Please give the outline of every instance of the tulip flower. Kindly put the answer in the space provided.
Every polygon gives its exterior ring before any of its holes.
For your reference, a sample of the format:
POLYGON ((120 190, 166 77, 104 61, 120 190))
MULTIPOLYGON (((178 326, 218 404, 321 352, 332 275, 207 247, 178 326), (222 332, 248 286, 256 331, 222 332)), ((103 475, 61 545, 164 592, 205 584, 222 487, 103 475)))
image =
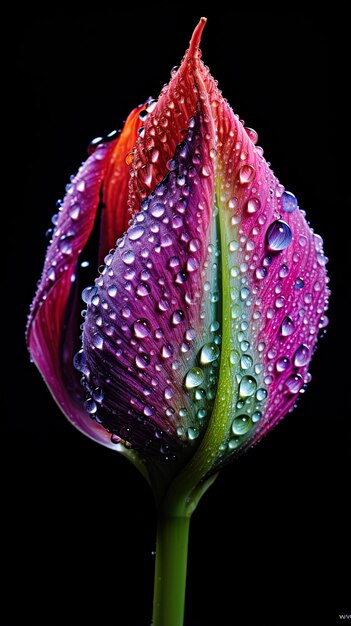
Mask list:
POLYGON ((158 101, 150 100, 131 112, 121 132, 93 141, 89 157, 68 186, 58 213, 41 280, 31 310, 27 334, 30 353, 59 406, 71 422, 88 437, 127 456, 153 487, 159 513, 155 583, 154 626, 180 626, 183 616, 189 519, 199 500, 224 465, 256 443, 292 409, 310 377, 308 369, 320 329, 326 327, 327 281, 322 239, 311 230, 295 196, 280 184, 256 143, 258 133, 246 127, 233 112, 201 58, 199 42, 206 19, 201 18, 180 67, 173 68, 170 83, 162 89, 158 101), (94 285, 83 284, 80 264, 93 229, 100 229, 94 285), (80 292, 85 304, 80 338, 80 292))

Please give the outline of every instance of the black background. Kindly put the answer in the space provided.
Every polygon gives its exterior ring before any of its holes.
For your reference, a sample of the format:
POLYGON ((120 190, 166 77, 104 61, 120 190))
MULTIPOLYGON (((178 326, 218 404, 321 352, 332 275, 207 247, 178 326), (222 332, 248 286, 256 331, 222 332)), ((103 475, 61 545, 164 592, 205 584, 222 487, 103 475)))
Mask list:
POLYGON ((8 261, 11 310, 11 329, 5 324, 14 339, 9 359, 9 421, 5 441, 4 500, 4 574, 1 625, 147 626, 151 620, 155 527, 155 513, 151 494, 138 473, 124 459, 87 439, 70 426, 54 403, 35 368, 29 364, 23 337, 27 311, 40 275, 47 243, 44 233, 70 175, 76 171, 90 139, 119 127, 131 109, 151 95, 157 96, 173 65, 179 64, 201 12, 210 17, 203 36, 202 54, 236 113, 259 132, 260 142, 279 179, 298 197, 316 231, 324 236, 333 293, 330 310, 331 321, 326 337, 322 339, 311 369, 314 378, 297 409, 254 449, 226 469, 202 501, 192 519, 185 626, 300 626, 339 623, 338 613, 349 612, 345 571, 348 547, 346 529, 346 409, 347 381, 339 366, 344 344, 342 288, 345 277, 338 209, 333 203, 333 118, 328 75, 328 51, 334 35, 326 18, 320 13, 237 11, 232 19, 223 8, 217 14, 178 7, 166 9, 147 3, 127 10, 83 10, 79 13, 28 13, 12 23, 15 45, 12 52, 16 122, 21 132, 14 168, 18 174, 13 205, 9 207, 10 239, 14 246, 8 261))

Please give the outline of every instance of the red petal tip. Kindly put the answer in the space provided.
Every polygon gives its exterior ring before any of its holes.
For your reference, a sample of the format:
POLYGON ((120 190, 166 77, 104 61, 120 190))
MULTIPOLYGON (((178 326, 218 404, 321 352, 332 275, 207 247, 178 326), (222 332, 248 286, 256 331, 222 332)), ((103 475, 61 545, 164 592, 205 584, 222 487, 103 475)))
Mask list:
POLYGON ((207 21, 207 17, 201 17, 201 18, 193 33, 190 43, 189 52, 192 53, 196 52, 198 49, 200 44, 202 33, 202 32, 207 21))

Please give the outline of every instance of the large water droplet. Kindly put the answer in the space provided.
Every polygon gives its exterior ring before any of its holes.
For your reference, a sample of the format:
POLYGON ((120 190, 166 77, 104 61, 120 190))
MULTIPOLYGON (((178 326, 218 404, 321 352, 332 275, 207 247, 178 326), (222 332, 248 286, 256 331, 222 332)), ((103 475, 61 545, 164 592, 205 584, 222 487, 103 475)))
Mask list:
POLYGON ((189 440, 193 440, 197 438, 199 435, 199 431, 197 428, 193 427, 189 427, 187 430, 187 435, 189 440))
POLYGON ((87 412, 92 415, 96 413, 97 411, 97 405, 95 401, 91 398, 88 398, 84 403, 84 407, 87 412))
POLYGON ((285 382, 285 384, 289 391, 293 394, 298 393, 302 387, 304 382, 302 377, 298 374, 294 374, 294 375, 289 376, 285 382))
POLYGON ((282 195, 282 207, 285 212, 290 213, 294 211, 298 208, 298 203, 296 198, 291 192, 285 191, 282 195))
POLYGON ((260 200, 256 198, 252 198, 248 200, 247 205, 247 212, 250 214, 252 214, 256 212, 260 209, 261 205, 260 200))
POLYGON ((251 356, 246 354, 245 354, 243 355, 242 355, 240 363, 242 369, 245 370, 250 369, 251 366, 252 368, 253 361, 251 356))
POLYGON ((130 239, 133 241, 138 240, 144 234, 145 230, 142 226, 138 225, 133 227, 128 231, 129 240, 130 239))
POLYGON ((136 294, 140 297, 144 297, 149 295, 151 291, 151 287, 146 283, 144 282, 140 282, 136 289, 136 294))
POLYGON ((244 165, 240 168, 239 173, 239 180, 241 184, 245 184, 250 183, 253 179, 255 175, 255 169, 253 166, 249 165, 244 165))
POLYGON ((134 262, 135 258, 135 256, 132 250, 128 250, 128 251, 123 252, 121 257, 123 262, 128 265, 132 264, 134 262))
POLYGON ((163 216, 165 212, 165 210, 164 206, 160 203, 157 203, 153 205, 151 209, 151 215, 156 218, 159 218, 163 216))
POLYGON ((310 350, 307 345, 303 344, 301 344, 296 351, 294 357, 294 365, 297 367, 301 367, 307 364, 309 360, 310 356, 310 350))
POLYGON ((173 325, 175 326, 180 324, 180 323, 184 321, 184 312, 179 309, 173 312, 171 320, 173 325))
POLYGON ((251 376, 244 376, 241 380, 240 384, 239 385, 239 396, 243 398, 244 397, 248 397, 254 394, 256 390, 257 386, 257 383, 255 379, 251 376))
POLYGON ((190 369, 186 375, 185 380, 185 386, 187 389, 191 389, 200 386, 204 380, 204 373, 202 369, 197 367, 194 367, 190 369))
POLYGON ((200 355, 200 360, 201 364, 207 364, 212 362, 218 359, 220 352, 219 347, 214 343, 207 343, 202 347, 200 355))
POLYGON ((150 358, 148 354, 144 353, 139 353, 141 354, 136 355, 135 360, 135 365, 140 369, 145 369, 150 363, 150 358))
POLYGON ((276 369, 278 373, 285 371, 289 366, 290 362, 288 358, 284 356, 279 358, 278 359, 276 362, 276 369))
POLYGON ((247 415, 241 415, 237 417, 233 420, 232 427, 232 431, 234 435, 236 435, 240 436, 246 434, 250 429, 252 427, 252 423, 250 417, 247 415))
POLYGON ((142 319, 138 319, 133 323, 132 327, 132 331, 135 337, 142 339, 146 338, 150 334, 151 330, 149 322, 145 319, 141 318, 142 319))
POLYGON ((301 290, 304 286, 304 279, 302 277, 298 277, 295 281, 294 286, 295 290, 301 290))
POLYGON ((285 221, 281 220, 275 220, 269 227, 267 231, 266 236, 267 244, 269 249, 276 252, 283 250, 288 247, 291 242, 292 238, 292 233, 289 225, 285 221))
POLYGON ((117 293, 117 286, 115 285, 110 285, 107 290, 109 296, 111 297, 115 297, 117 293))
POLYGON ((281 325, 281 335, 285 337, 291 335, 294 330, 294 323, 291 317, 287 316, 283 319, 283 321, 281 325))
POLYGON ((267 390, 263 388, 259 388, 256 393, 256 397, 257 401, 261 402, 266 399, 268 394, 267 395, 267 390))

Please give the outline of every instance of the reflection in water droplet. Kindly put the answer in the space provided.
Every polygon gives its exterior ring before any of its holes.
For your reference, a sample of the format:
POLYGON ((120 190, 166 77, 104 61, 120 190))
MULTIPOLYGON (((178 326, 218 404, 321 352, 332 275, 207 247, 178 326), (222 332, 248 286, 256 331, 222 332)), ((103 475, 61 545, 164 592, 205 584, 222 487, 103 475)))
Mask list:
POLYGON ((310 356, 310 351, 307 345, 303 344, 301 344, 295 353, 294 358, 294 365, 297 367, 301 367, 307 364, 309 360, 310 356))
POLYGON ((187 430, 187 435, 189 440, 193 440, 197 438, 199 435, 199 431, 197 428, 193 427, 189 427, 187 430))
POLYGON ((132 331, 135 337, 141 339, 145 338, 150 334, 151 330, 149 323, 146 319, 138 319, 133 323, 132 327, 132 331))
POLYGON ((263 388, 259 388, 256 393, 256 397, 257 401, 261 402, 267 398, 267 391, 263 388))
POLYGON ((145 353, 141 353, 135 356, 135 365, 140 369, 145 369, 150 363, 150 357, 145 353))
POLYGON ((253 179, 255 175, 255 169, 253 166, 249 165, 244 165, 240 168, 239 173, 239 180, 241 184, 245 184, 250 183, 253 179))
POLYGON ((289 366, 290 362, 288 358, 284 356, 282 357, 280 357, 276 362, 276 368, 277 372, 282 372, 286 370, 289 366))
POLYGON ((301 290, 304 286, 304 279, 302 277, 298 277, 295 282, 294 286, 295 290, 301 290))
POLYGON ((285 191, 282 195, 282 207, 285 212, 290 213, 294 211, 298 208, 298 203, 296 198, 291 192, 285 191))
POLYGON ((283 319, 283 321, 281 325, 281 335, 285 337, 291 335, 294 330, 294 323, 291 317, 287 316, 283 319))
POLYGON ((299 392, 303 385, 303 378, 299 374, 296 374, 289 376, 285 382, 286 387, 287 387, 290 392, 290 393, 294 394, 299 392))
POLYGON ((204 373, 202 369, 197 367, 194 367, 190 369, 186 375, 185 380, 185 386, 187 389, 191 389, 200 386, 204 380, 204 373))
POLYGON ((285 221, 281 220, 276 220, 271 224, 267 230, 266 237, 267 244, 269 249, 275 252, 281 251, 288 247, 291 242, 292 238, 292 233, 289 225, 285 221))
POLYGON ((252 423, 250 417, 247 415, 241 415, 237 417, 233 420, 232 427, 232 434, 240 436, 246 434, 250 429, 252 427, 252 423))
POLYGON ((247 205, 247 212, 250 214, 252 214, 256 212, 260 209, 261 205, 260 200, 257 198, 252 198, 248 200, 247 205))
POLYGON ((219 347, 214 343, 207 343, 202 347, 200 355, 200 360, 201 364, 207 364, 212 362, 218 359, 220 352, 219 347))
POLYGON ((244 376, 241 380, 239 386, 239 396, 243 398, 248 397, 254 394, 256 390, 257 386, 257 383, 255 379, 251 376, 244 376))

